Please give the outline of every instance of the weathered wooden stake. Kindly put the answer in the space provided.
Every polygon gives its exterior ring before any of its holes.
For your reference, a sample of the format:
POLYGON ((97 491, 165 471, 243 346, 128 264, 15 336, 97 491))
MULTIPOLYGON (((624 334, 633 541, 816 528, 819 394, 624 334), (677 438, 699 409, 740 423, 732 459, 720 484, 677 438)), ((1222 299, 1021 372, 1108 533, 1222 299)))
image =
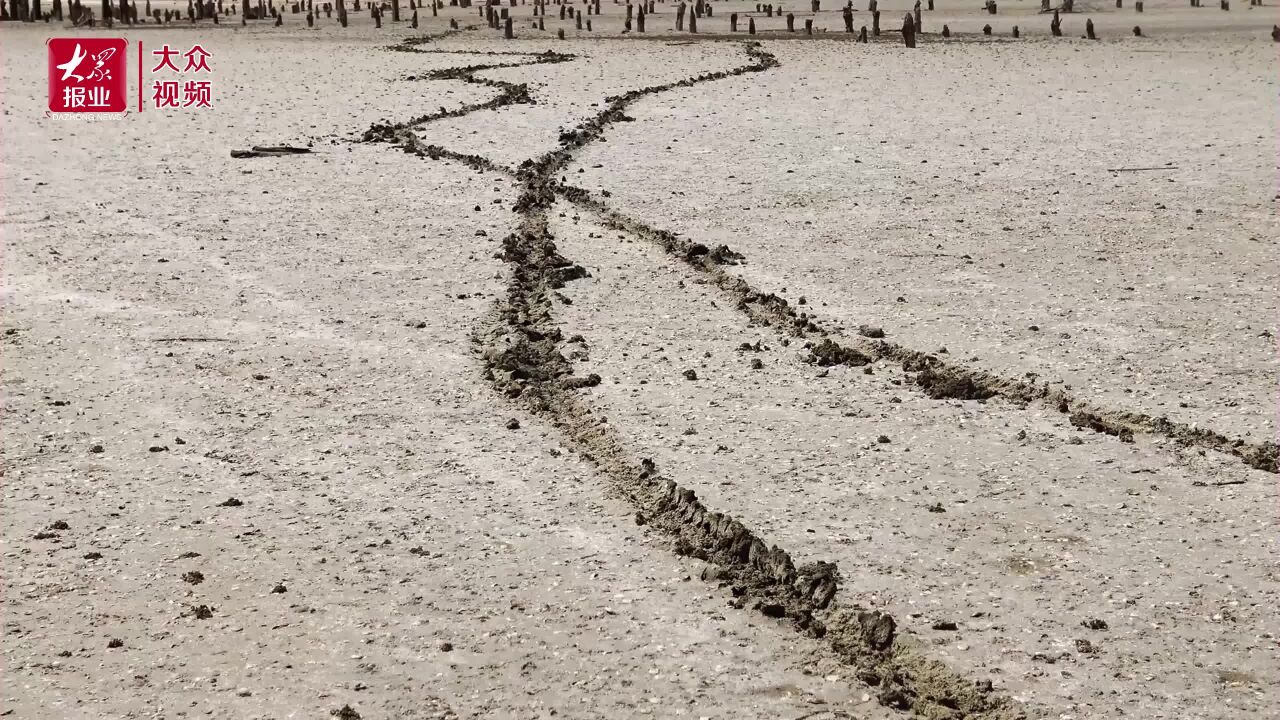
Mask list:
POLYGON ((1020 37, 1020 32, 1018 26, 1014 25, 1012 29, 1012 37, 1016 39, 1020 37))
POLYGON ((689 23, 689 31, 692 35, 697 33, 697 14, 690 14, 689 23))
POLYGON ((909 13, 904 15, 904 20, 901 33, 902 32, 904 43, 907 48, 916 48, 915 29, 913 16, 909 13))
POLYGON ((847 6, 842 10, 842 17, 844 24, 846 33, 853 33, 853 19, 851 7, 847 6))
POLYGON ((864 25, 862 25, 857 40, 857 42, 865 44, 868 43, 868 38, 867 27, 864 25))
POLYGON ((392 20, 397 23, 400 22, 400 0, 391 0, 392 10, 392 20))
POLYGON ((982 30, 984 36, 990 36, 992 33, 992 28, 990 24, 985 24, 982 30))
POLYGON ((1095 29, 1091 19, 1086 19, 1086 39, 1096 40, 1095 29))
POLYGON ((788 13, 786 17, 787 29, 788 32, 794 32, 794 13, 788 13))
POLYGON ((1051 33, 1054 37, 1059 37, 1062 35, 1061 28, 1061 22, 1058 10, 1053 10, 1053 18, 1050 25, 1051 33))
POLYGON ((684 17, 686 9, 685 3, 681 2, 677 8, 676 27, 677 31, 683 31, 684 27, 684 17))
MULTIPOLYGON (((1135 37, 1142 37, 1142 31, 1140 26, 1135 25, 1133 28, 1133 33, 1135 37)), ((1273 38, 1275 35, 1273 32, 1273 38)))
POLYGON ((637 14, 637 30, 640 34, 645 32, 645 26, 646 14, 643 5, 637 14))
POLYGON ((873 24, 872 25, 872 34, 878 37, 880 34, 880 11, 876 10, 872 15, 873 24))
POLYGON ((944 24, 942 29, 941 34, 943 38, 949 38, 951 34, 948 25, 944 24))
POLYGON ((922 11, 921 0, 916 0, 913 9, 913 13, 914 27, 917 32, 923 32, 922 17, 921 15, 922 11))
POLYGON ((731 33, 737 33, 737 20, 738 18, 737 13, 730 13, 730 29, 731 33))
POLYGON ((756 30, 754 21, 754 17, 748 17, 748 34, 752 35, 756 34, 756 30))

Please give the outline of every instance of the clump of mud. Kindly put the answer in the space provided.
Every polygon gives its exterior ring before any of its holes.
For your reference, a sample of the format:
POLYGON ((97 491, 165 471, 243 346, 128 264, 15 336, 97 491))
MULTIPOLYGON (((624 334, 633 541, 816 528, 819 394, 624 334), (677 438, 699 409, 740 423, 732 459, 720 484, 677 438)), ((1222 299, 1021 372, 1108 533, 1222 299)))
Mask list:
POLYGON ((733 250, 726 245, 722 244, 711 249, 700 243, 694 243, 688 247, 685 253, 685 259, 692 260, 703 258, 712 263, 719 265, 737 265, 745 262, 745 256, 733 250))
POLYGON ((1254 468, 1272 473, 1280 473, 1280 445, 1274 442, 1265 442, 1242 453, 1241 456, 1245 463, 1254 468))
POLYGON ((862 366, 871 363, 872 359, 858 350, 843 346, 828 339, 824 339, 809 348, 810 356, 806 361, 822 367, 827 367, 839 365, 854 366, 862 366))
POLYGON ((944 370, 940 371, 926 367, 914 377, 914 382, 930 397, 934 399, 943 399, 950 398, 966 400, 977 400, 982 401, 988 399, 996 394, 993 390, 975 383, 969 376, 944 370))
POLYGON ((492 381, 506 394, 513 397, 519 396, 527 384, 547 382, 572 373, 572 368, 558 351, 556 340, 549 337, 533 340, 526 337, 519 337, 505 347, 490 347, 485 350, 484 357, 492 381))
POLYGON ((1132 429, 1108 422, 1100 416, 1086 411, 1078 411, 1070 414, 1068 419, 1073 426, 1087 429, 1116 437, 1123 442, 1134 442, 1134 434, 1132 429))

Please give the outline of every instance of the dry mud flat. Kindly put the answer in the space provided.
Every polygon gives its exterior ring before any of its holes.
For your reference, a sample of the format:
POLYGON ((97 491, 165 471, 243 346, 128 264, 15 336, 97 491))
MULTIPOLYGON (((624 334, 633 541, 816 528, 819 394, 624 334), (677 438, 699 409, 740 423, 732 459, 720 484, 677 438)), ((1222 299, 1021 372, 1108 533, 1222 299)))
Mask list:
POLYGON ((1275 330, 1271 163, 1255 153, 1275 88, 1257 31, 1144 43, 925 44, 917 52, 834 43, 499 42, 476 30, 386 53, 402 34, 358 26, 301 40, 289 31, 221 32, 208 39, 227 87, 215 113, 37 121, 43 101, 42 36, 5 30, 6 245, 5 708, 22 717, 319 717, 346 707, 363 717, 1016 717, 1260 717, 1276 704, 1274 480, 1268 469, 1273 359, 1250 343, 1275 330), (1156 272, 1143 307, 1162 335, 1083 292, 1095 261, 1076 246, 1112 255, 1115 280, 1156 272), (1082 348, 1013 330, 1055 309, 1037 306, 1047 294, 1089 328, 1128 338, 1123 357, 1099 339, 1082 348), (1057 183, 1090 220, 1015 233, 991 226, 1032 214, 1026 188, 1057 183), (1023 67, 1008 94, 1024 97, 1055 76, 1054 100, 973 121, 975 79, 997 77, 1023 67), (1130 128, 1186 174, 1119 183, 1104 170, 1129 161, 1130 128), (1231 325, 1215 326, 1173 300, 1188 281, 1224 294, 1231 325), (1206 204, 1190 228, 1153 212, 1112 235, 1119 215, 1172 200, 1206 204), (227 150, 279 142, 314 145, 311 156, 231 160, 227 150), (1237 122, 1201 124, 1185 106, 1187 93, 1233 109, 1237 122), (1144 68, 1091 77, 1062 69, 1077 60, 1144 68), (1160 364, 1164 339, 1194 348, 1196 365, 1160 364), (1010 152, 994 172, 971 145, 1010 152), (926 372, 947 373, 949 391, 929 392, 926 372), (1111 109, 1098 133, 1088 100, 1111 109), (1204 74, 1233 77, 1235 87, 1208 85, 1204 74), (1141 112, 1119 101, 1149 92, 1141 112), (961 183, 967 167, 995 177, 961 183), (85 202, 91 182, 112 191, 85 202), (1126 359, 1143 372, 1116 378, 1126 359))

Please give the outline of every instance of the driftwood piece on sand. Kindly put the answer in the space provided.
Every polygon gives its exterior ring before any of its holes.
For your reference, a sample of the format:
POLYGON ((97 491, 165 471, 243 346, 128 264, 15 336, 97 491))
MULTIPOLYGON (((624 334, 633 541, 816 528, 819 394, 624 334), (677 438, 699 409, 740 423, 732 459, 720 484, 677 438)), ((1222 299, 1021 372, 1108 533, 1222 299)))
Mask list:
POLYGON ((236 158, 250 158, 293 155, 304 154, 309 154, 313 151, 309 148, 282 145, 278 146, 252 146, 250 150, 231 150, 231 157, 236 158))

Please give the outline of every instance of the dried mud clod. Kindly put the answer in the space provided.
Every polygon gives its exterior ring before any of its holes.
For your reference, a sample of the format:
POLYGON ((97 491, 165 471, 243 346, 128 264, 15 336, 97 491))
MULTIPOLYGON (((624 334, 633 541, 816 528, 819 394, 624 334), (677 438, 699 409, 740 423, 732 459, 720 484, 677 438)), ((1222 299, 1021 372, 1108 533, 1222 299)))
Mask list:
POLYGON ((968 375, 925 367, 914 377, 914 381, 930 398, 937 399, 987 400, 997 394, 993 389, 978 384, 968 375))
POLYGON ((340 708, 333 711, 330 715, 337 720, 361 720, 361 715, 349 705, 345 704, 340 708))
POLYGON ((703 260, 718 265, 737 265, 745 262, 745 256, 733 250, 726 245, 722 244, 710 249, 699 243, 694 243, 689 246, 685 253, 686 261, 703 260))
POLYGON ((839 344, 829 339, 825 338, 812 345, 809 349, 810 355, 806 360, 821 367, 827 367, 842 365, 854 367, 866 365, 872 362, 872 358, 857 350, 839 344))
POLYGON ((1087 411, 1077 411, 1070 414, 1068 419, 1073 426, 1107 434, 1118 438, 1123 442, 1134 442, 1134 434, 1132 429, 1113 421, 1109 421, 1098 415, 1087 411))
POLYGON ((1257 446, 1241 449, 1240 455, 1245 463, 1251 467, 1271 473, 1280 473, 1280 445, 1274 442, 1264 442, 1257 446))

